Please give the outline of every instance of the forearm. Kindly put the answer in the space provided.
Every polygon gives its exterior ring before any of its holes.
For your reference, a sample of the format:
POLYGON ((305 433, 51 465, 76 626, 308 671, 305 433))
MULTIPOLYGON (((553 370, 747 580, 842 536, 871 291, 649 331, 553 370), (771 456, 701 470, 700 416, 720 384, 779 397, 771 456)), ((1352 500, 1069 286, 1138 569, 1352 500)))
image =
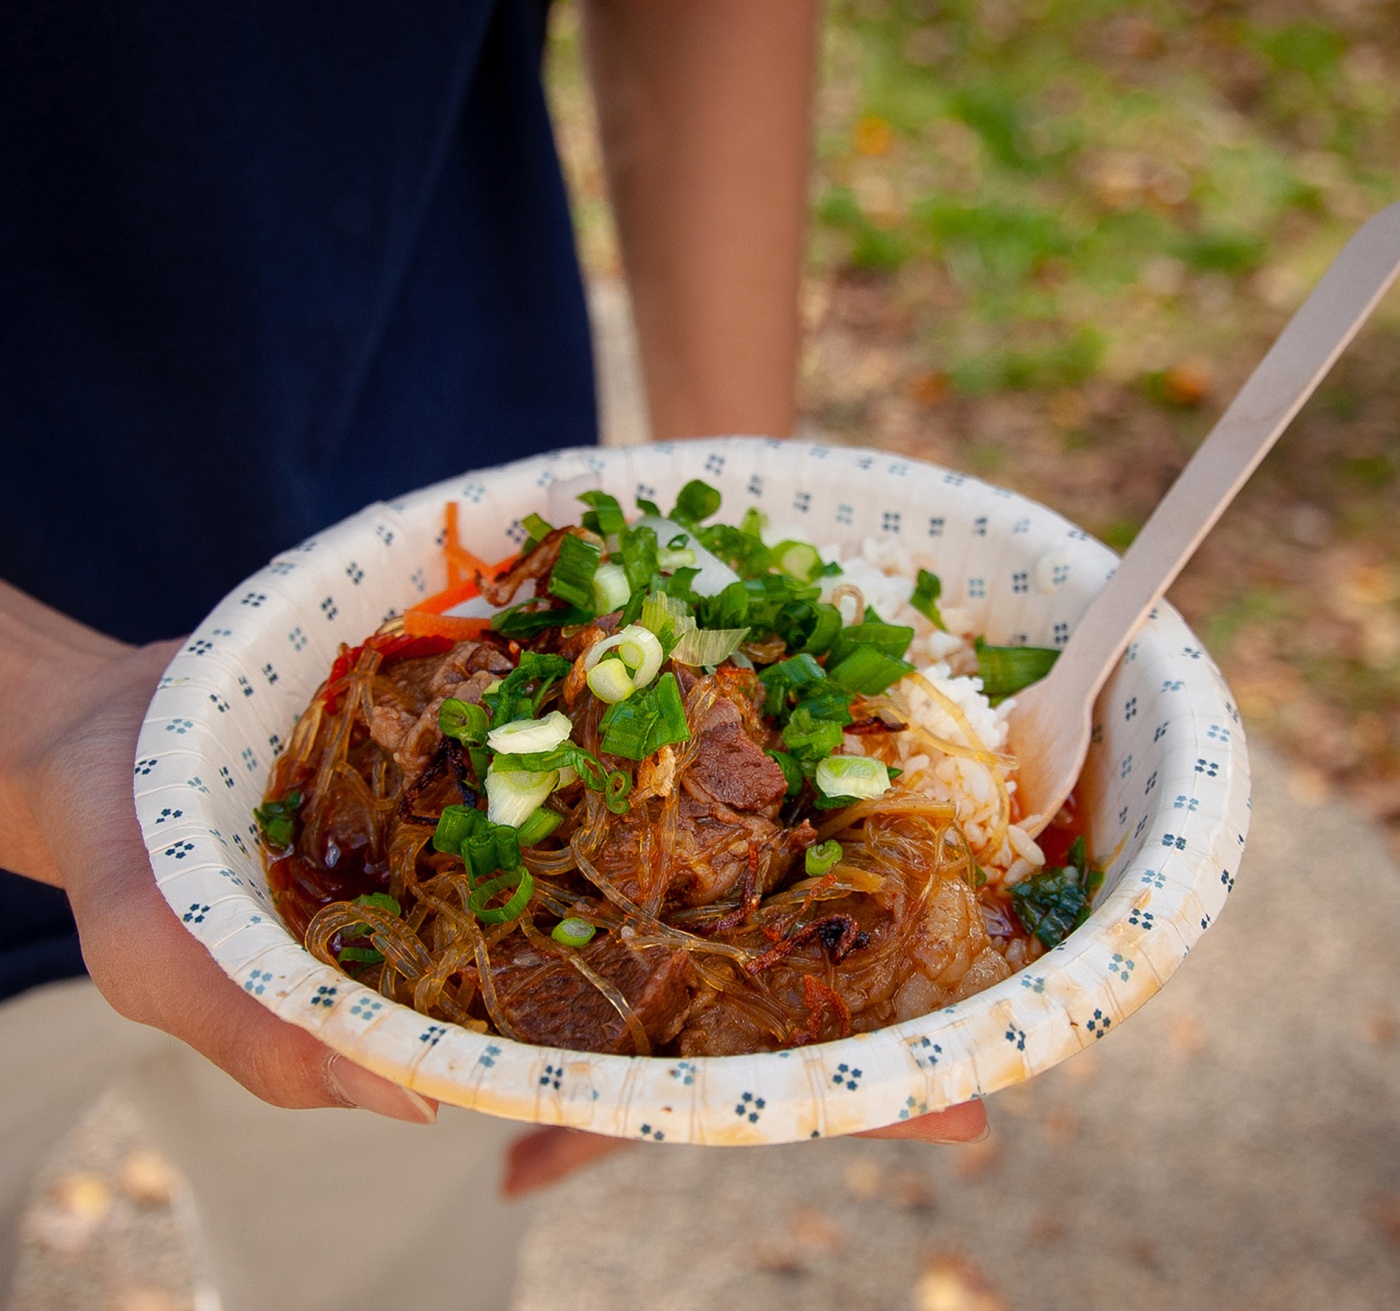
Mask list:
POLYGON ((0 867, 61 886, 61 881, 35 813, 34 800, 47 749, 57 736, 69 731, 74 691, 91 686, 112 662, 131 649, 54 611, 0 581, 0 867))
POLYGON ((816 41, 820 14, 818 0, 590 0, 585 9, 589 65, 598 104, 608 178, 638 329, 653 435, 658 439, 734 432, 788 435, 794 424, 799 331, 798 299, 805 230, 816 41))

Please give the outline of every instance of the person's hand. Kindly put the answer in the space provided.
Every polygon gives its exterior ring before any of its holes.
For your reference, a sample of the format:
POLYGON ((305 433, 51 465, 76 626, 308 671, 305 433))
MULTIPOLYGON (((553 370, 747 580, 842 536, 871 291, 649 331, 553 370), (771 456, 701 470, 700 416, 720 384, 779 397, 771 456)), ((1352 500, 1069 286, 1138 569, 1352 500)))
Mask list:
MULTIPOLYGON (((525 1133, 512 1144, 503 1188, 507 1196, 519 1195, 559 1180, 578 1169, 635 1144, 631 1141, 561 1128, 542 1128, 525 1133)), ((913 1140, 936 1144, 952 1144, 979 1141, 990 1132, 982 1101, 973 1101, 854 1136, 866 1138, 913 1140)))
POLYGON ((402 1120, 429 1124, 437 1117, 434 1104, 354 1064, 268 1010, 231 981, 173 914, 157 887, 140 833, 132 797, 132 770, 138 731, 152 693, 176 643, 134 649, 102 637, 4 588, 1 597, 0 675, 10 675, 1 696, 6 725, 1 801, 6 814, 0 841, 0 864, 65 889, 74 911, 85 961, 96 985, 113 1008, 129 1019, 161 1029, 195 1048, 263 1100, 281 1107, 358 1106, 402 1120))
MULTIPOLYGON (((230 980, 176 918, 158 889, 142 840, 132 799, 131 774, 139 728, 157 682, 178 642, 133 649, 92 632, 0 585, 0 713, 7 727, 0 751, 0 864, 66 890, 75 913, 85 960, 99 989, 118 1013, 171 1034, 196 1049, 265 1101, 283 1107, 357 1106, 405 1121, 430 1123, 437 1117, 435 1104, 346 1060, 303 1031, 279 1019, 230 980)), ((504 1190, 513 1195, 539 1188, 630 1143, 554 1127, 523 1133, 509 1154, 504 1190)), ((976 1139, 986 1132, 986 1115, 978 1101, 866 1134, 952 1143, 976 1139)))

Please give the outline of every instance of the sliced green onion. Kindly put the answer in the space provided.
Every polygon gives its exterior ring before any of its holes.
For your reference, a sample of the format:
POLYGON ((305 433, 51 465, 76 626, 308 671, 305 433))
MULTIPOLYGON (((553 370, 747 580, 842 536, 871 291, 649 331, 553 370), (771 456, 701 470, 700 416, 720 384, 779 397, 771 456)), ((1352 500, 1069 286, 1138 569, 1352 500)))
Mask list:
POLYGON ((814 773, 814 782, 819 792, 828 797, 853 797, 859 799, 872 799, 883 795, 891 786, 888 769, 882 761, 872 757, 833 755, 819 762, 814 773))
POLYGON ((520 864, 520 847, 516 831, 513 827, 488 822, 481 825, 462 842, 461 854, 474 883, 490 876, 500 869, 513 869, 520 864))
POLYGON ((638 689, 620 657, 610 656, 599 661, 586 675, 587 685, 598 699, 608 704, 613 704, 627 699, 638 689))
POLYGON ((804 859, 804 867, 807 875, 813 877, 823 877, 841 860, 844 853, 841 844, 833 838, 825 842, 807 849, 804 859))
POLYGON ((638 621, 647 595, 645 588, 638 588, 632 592, 619 617, 619 627, 625 627, 638 621))
POLYGON ((648 587, 658 571, 657 556, 657 535, 654 528, 644 525, 638 525, 621 532, 617 555, 621 557, 621 562, 633 592, 648 587))
POLYGON ((695 551, 689 548, 668 549, 658 552, 658 568, 665 572, 671 572, 682 567, 695 566, 697 558, 695 551))
POLYGON ((760 673, 759 678, 767 690, 764 712, 769 715, 779 715, 786 710, 789 696, 806 683, 825 681, 826 674, 819 663, 809 654, 802 654, 771 665, 760 673))
POLYGON ((785 752, 769 748, 766 752, 782 769, 787 786, 785 797, 790 798, 796 796, 802 789, 804 778, 801 768, 793 757, 785 752))
POLYGON ((528 552, 553 530, 553 526, 537 514, 532 513, 524 517, 520 522, 528 537, 522 548, 522 552, 528 552))
POLYGON ((791 602, 778 613, 775 629, 787 640, 789 650, 819 656, 829 651, 841 629, 843 620, 839 608, 826 602, 791 602))
POLYGON ((493 721, 498 726, 516 718, 534 718, 553 683, 569 673, 572 663, 563 657, 524 651, 515 670, 483 692, 483 702, 491 712, 493 721))
MULTIPOLYGON (((656 591, 649 594, 641 607, 637 622, 656 635, 664 650, 669 653, 684 634, 696 627, 696 622, 685 601, 665 591, 656 591)), ((682 573, 694 573, 691 569, 682 573)))
POLYGON ((751 506, 745 511, 740 524, 740 531, 749 536, 761 539, 763 529, 768 525, 769 517, 757 508, 751 506))
POLYGON ((568 535, 563 538, 557 559, 546 586, 548 592, 573 607, 584 608, 591 606, 593 599, 593 579, 601 559, 601 552, 598 546, 579 537, 568 535))
POLYGON ((670 653, 673 661, 693 667, 717 666, 736 652, 748 634, 749 628, 721 629, 704 629, 692 628, 681 636, 670 653))
POLYGON ((719 560, 744 578, 755 578, 767 573, 773 563, 772 554, 759 535, 749 533, 725 524, 715 524, 702 529, 699 535, 703 546, 719 560))
POLYGON ((879 695, 915 669, 912 664, 884 653, 872 646, 860 646, 851 651, 837 664, 828 663, 828 676, 830 680, 848 691, 868 696, 879 695))
POLYGON ((552 939, 570 948, 580 948, 587 944, 596 934, 596 927, 581 918, 571 917, 563 920, 555 927, 551 934, 552 939))
POLYGON ((505 754, 516 754, 551 750, 570 737, 573 726, 569 717, 556 709, 543 718, 515 720, 489 731, 486 738, 487 744, 493 751, 505 754))
POLYGON ((789 751, 798 761, 813 762, 827 756, 842 745, 843 732, 841 724, 816 719, 806 706, 798 705, 782 732, 783 740, 789 751))
POLYGON ((994 703, 1023 689, 1047 675, 1058 657, 1059 650, 1026 646, 1020 647, 991 646, 978 638, 975 643, 979 673, 982 678, 984 694, 994 703))
POLYGON ((468 901, 469 910, 481 921, 488 924, 504 924, 517 918, 527 906, 534 889, 533 878, 525 868, 517 868, 483 883, 472 892, 468 901), (492 897, 509 888, 514 888, 514 893, 502 907, 491 907, 488 903, 492 897))
POLYGON ((808 583, 820 575, 823 563, 817 549, 808 543, 787 539, 772 548, 772 560, 782 572, 804 583, 808 583))
POLYGON ((855 695, 830 681, 806 683, 797 690, 797 701, 816 719, 838 724, 843 726, 852 722, 851 705, 855 695))
POLYGON ((674 674, 667 672, 653 686, 625 701, 614 704, 599 723, 603 732, 602 751, 636 762, 645 759, 663 746, 689 740, 690 732, 685 716, 684 703, 674 674))
POLYGON ((946 631, 946 626, 936 603, 941 593, 941 581, 938 576, 923 569, 919 569, 915 588, 908 603, 931 621, 937 628, 946 631))
POLYGON ((624 569, 620 564, 608 563, 599 566, 594 575, 593 584, 593 605, 598 614, 608 614, 625 606, 631 594, 631 588, 624 569))
MULTIPOLYGON (((566 742, 548 752, 498 756, 493 764, 492 773, 502 775, 514 774, 527 776, 548 773, 560 779, 554 786, 563 786, 565 771, 571 772, 567 782, 573 782, 573 770, 589 789, 603 794, 605 802, 614 813, 623 813, 628 809, 626 798, 631 786, 627 775, 620 770, 608 771, 592 753, 571 742, 566 742)), ((601 721, 606 724, 611 708, 601 721)))
POLYGON ((519 606, 500 612, 492 618, 491 625, 493 630, 503 636, 517 639, 534 637, 549 628, 582 624, 596 617, 587 602, 581 605, 549 609, 530 608, 538 605, 537 599, 532 598, 519 606))
POLYGON ((878 620, 869 620, 843 628, 833 644, 827 663, 828 670, 840 664, 858 647, 867 646, 896 659, 902 658, 914 636, 913 627, 888 624, 878 620))
POLYGON ((268 801, 253 809, 253 815, 268 843, 279 848, 289 847, 293 839, 295 822, 302 800, 301 791, 295 791, 279 800, 268 801))
POLYGON ((722 502, 721 492, 699 479, 688 481, 681 490, 670 518, 686 526, 695 525, 716 513, 722 502))
POLYGON ((584 669, 591 671, 607 653, 615 650, 637 687, 644 687, 656 676, 665 658, 665 653, 656 635, 644 626, 637 624, 628 626, 612 636, 597 643, 589 650, 584 661, 584 669))
POLYGON ((455 698, 446 698, 439 709, 439 726, 443 734, 467 745, 479 745, 486 740, 488 724, 486 714, 481 706, 455 698))
POLYGON ((486 821, 486 816, 476 809, 460 805, 448 805, 441 813, 432 841, 435 850, 451 854, 459 854, 464 840, 486 821))
POLYGON ((540 806, 554 789, 558 780, 557 770, 534 772, 522 770, 500 770, 493 761, 485 780, 488 803, 487 816, 492 823, 517 828, 540 806))
POLYGON ((583 526, 605 538, 621 534, 626 529, 626 521, 618 501, 607 493, 595 490, 580 494, 577 499, 592 508, 582 516, 583 526))

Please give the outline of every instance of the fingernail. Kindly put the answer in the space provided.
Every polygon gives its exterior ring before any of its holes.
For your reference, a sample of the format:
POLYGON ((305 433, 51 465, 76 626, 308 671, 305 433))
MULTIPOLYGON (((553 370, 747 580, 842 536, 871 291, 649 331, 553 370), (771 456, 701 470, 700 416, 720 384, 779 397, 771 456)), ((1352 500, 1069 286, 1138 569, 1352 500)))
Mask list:
POLYGON ((366 1110, 392 1119, 419 1124, 434 1124, 437 1119, 437 1111, 434 1105, 418 1094, 391 1082, 355 1064, 337 1053, 332 1055, 327 1068, 327 1078, 332 1091, 345 1106, 366 1110))

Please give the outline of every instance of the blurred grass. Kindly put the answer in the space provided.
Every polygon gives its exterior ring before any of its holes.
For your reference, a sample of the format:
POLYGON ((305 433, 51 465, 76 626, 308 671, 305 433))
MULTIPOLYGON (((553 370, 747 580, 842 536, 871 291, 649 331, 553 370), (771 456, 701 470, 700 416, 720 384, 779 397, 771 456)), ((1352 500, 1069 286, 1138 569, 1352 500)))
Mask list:
MULTIPOLYGON (((1348 236, 1373 212, 1400 197, 1400 14, 1392 0, 1287 1, 832 0, 827 9, 817 121, 802 396, 805 415, 828 433, 969 469, 1050 503, 1123 550, 1201 437, 1348 236)), ((1312 783, 1337 782, 1400 833, 1400 377, 1400 298, 1392 295, 1259 472, 1172 593, 1223 665, 1251 724, 1290 751, 1312 783)), ((576 10, 559 6, 550 47, 549 81, 586 267, 607 275, 620 268, 578 50, 576 10)))

